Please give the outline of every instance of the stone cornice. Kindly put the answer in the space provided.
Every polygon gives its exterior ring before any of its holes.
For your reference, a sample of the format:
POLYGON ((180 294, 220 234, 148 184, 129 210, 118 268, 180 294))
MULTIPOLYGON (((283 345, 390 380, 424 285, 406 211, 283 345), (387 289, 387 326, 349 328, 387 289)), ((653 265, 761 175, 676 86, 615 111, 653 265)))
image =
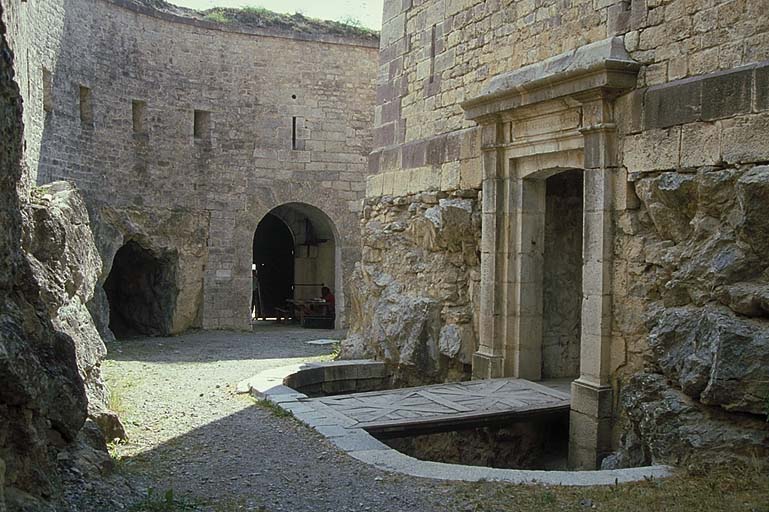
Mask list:
POLYGON ((483 122, 485 118, 493 117, 498 113, 541 102, 566 97, 583 97, 587 94, 613 95, 636 87, 636 78, 640 65, 627 54, 622 36, 617 36, 586 45, 571 51, 560 54, 535 64, 493 77, 480 95, 462 103, 466 118, 483 122))

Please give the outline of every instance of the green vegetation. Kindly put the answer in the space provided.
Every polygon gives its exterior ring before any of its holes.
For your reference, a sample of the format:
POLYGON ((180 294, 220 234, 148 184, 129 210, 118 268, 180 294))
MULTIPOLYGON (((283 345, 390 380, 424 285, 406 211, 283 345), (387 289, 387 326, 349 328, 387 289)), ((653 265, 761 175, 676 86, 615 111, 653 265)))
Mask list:
POLYGON ((107 405, 110 410, 122 416, 127 413, 127 407, 124 400, 124 396, 126 391, 134 387, 136 383, 127 379, 117 372, 113 373, 108 370, 115 365, 111 361, 105 360, 102 365, 104 372, 104 379, 108 390, 107 405))
POLYGON ((351 16, 347 16, 337 20, 342 24, 352 27, 360 29, 365 29, 365 28, 360 20, 351 16))
POLYGON ((266 399, 259 400, 255 400, 256 404, 261 407, 271 412, 273 416, 278 417, 293 417, 293 413, 266 399))
POLYGON ((667 512, 715 511, 769 512, 769 475, 757 460, 752 464, 710 468, 691 468, 687 471, 682 469, 674 477, 659 480, 651 479, 638 483, 599 487, 551 487, 524 485, 503 485, 484 482, 461 484, 457 487, 458 496, 467 503, 467 510, 478 512, 497 512, 517 510, 534 510, 541 512, 600 510, 606 512, 646 512, 652 510, 663 510, 667 512))
POLYGON ((241 8, 213 8, 202 12, 204 20, 227 24, 238 23, 246 26, 263 27, 272 27, 306 33, 323 33, 371 38, 376 37, 378 32, 364 27, 358 18, 346 17, 338 21, 323 20, 307 17, 299 12, 292 14, 277 13, 260 6, 246 6, 241 8))
POLYGON ((156 493, 154 488, 150 488, 146 497, 129 508, 129 512, 174 512, 195 511, 199 510, 203 503, 199 501, 175 496, 172 488, 162 494, 156 493))
POLYGON ((205 14, 204 19, 208 21, 216 22, 221 23, 231 23, 233 20, 229 17, 224 9, 212 9, 205 14))

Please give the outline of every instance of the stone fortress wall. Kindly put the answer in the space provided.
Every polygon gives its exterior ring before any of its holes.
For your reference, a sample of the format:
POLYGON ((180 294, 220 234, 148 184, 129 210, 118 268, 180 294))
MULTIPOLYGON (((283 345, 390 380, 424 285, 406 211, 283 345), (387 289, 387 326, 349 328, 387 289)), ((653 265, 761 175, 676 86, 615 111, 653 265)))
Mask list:
MULTIPOLYGON (((344 324, 347 280, 359 255, 358 218, 371 139, 377 47, 376 37, 301 32, 277 28, 253 28, 208 22, 158 11, 143 0, 9 0, 5 16, 25 106, 26 162, 38 185, 61 179, 73 181, 85 194, 105 268, 101 280, 106 279, 116 252, 130 240, 167 267, 162 278, 170 292, 158 300, 170 312, 159 332, 176 333, 191 327, 247 329, 251 294, 252 240, 259 221, 273 208, 289 203, 304 203, 327 232, 334 234, 335 282, 329 283, 337 295, 337 321, 344 324)), ((91 308, 104 331, 107 316, 105 295, 100 286, 91 308)))
POLYGON ((573 377, 570 461, 576 467, 596 467, 614 449, 607 466, 749 457, 769 451, 766 417, 769 392, 767 280, 769 257, 766 226, 769 162, 769 3, 765 0, 386 0, 381 42, 375 131, 362 222, 362 259, 356 270, 351 334, 342 350, 347 356, 374 356, 392 363, 403 382, 438 381, 471 376, 573 377))

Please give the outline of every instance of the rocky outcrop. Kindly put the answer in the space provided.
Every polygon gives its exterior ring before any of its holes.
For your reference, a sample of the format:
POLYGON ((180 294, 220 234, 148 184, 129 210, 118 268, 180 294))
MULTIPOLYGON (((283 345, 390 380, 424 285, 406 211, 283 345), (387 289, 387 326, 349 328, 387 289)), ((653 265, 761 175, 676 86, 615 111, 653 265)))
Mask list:
MULTIPOLYGON (((129 246, 142 253, 156 265, 156 289, 147 291, 158 305, 150 315, 158 318, 149 319, 137 322, 146 325, 135 334, 156 335, 172 335, 201 326, 204 270, 207 262, 208 214, 182 209, 148 209, 140 207, 116 208, 93 200, 89 205, 90 218, 99 252, 104 263, 101 272, 101 277, 94 298, 89 302, 88 307, 103 338, 110 340, 115 338, 110 328, 110 303, 103 286, 110 275, 117 252, 129 246)), ((141 276, 137 276, 132 282, 141 282, 141 276)), ((129 308, 137 311, 143 308, 129 308)), ((141 272, 135 265, 134 270, 141 272)))
POLYGON ((729 463, 738 460, 749 461, 766 461, 769 456, 769 429, 763 419, 749 415, 728 413, 719 408, 706 406, 672 386, 663 375, 650 373, 642 373, 631 378, 623 392, 621 402, 632 427, 624 436, 624 445, 622 450, 604 462, 603 468, 611 468, 644 465, 652 463, 665 463, 679 465, 692 464, 696 465, 729 463))
POLYGON ((636 240, 641 239, 644 266, 636 266, 635 274, 630 276, 635 293, 641 293, 645 301, 645 369, 622 384, 621 402, 629 424, 621 451, 606 464, 623 465, 645 462, 727 461, 769 455, 769 314, 769 227, 769 166, 734 168, 702 168, 693 173, 668 172, 640 178, 635 187, 642 204, 637 220, 636 240))
POLYGON ((464 190, 453 193, 425 193, 402 197, 385 197, 368 200, 363 212, 362 229, 363 246, 362 260, 356 267, 351 294, 351 313, 349 337, 342 343, 342 358, 367 357, 385 361, 391 366, 395 385, 420 384, 468 377, 472 354, 475 350, 477 329, 474 323, 473 297, 478 292, 480 215, 478 210, 477 191, 464 190))
POLYGON ((769 326, 764 322, 739 317, 724 306, 707 306, 702 308, 687 307, 681 308, 670 308, 659 312, 654 321, 649 340, 654 360, 664 376, 671 380, 688 396, 706 405, 715 405, 729 411, 744 412, 766 416, 769 396, 769 326))
POLYGON ((21 102, 12 69, 12 54, 6 44, 5 28, 0 22, 0 140, 4 141, 0 147, 0 383, 0 510, 49 510, 58 493, 60 481, 56 456, 68 450, 87 451, 101 464, 109 460, 106 452, 94 451, 81 435, 90 409, 93 414, 103 406, 105 393, 99 375, 99 362, 104 354, 104 347, 84 305, 91 297, 100 265, 88 224, 86 211, 79 196, 68 184, 57 184, 35 190, 31 198, 26 195, 30 187, 23 172, 21 102))

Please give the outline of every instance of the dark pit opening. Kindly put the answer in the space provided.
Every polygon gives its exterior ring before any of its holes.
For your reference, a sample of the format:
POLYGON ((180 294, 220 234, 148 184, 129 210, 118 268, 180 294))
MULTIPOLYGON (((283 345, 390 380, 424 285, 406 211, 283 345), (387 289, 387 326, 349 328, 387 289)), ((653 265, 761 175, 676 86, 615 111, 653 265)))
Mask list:
POLYGON ((109 327, 118 339, 144 335, 149 336, 164 336, 170 334, 172 314, 175 306, 176 289, 174 276, 175 272, 175 264, 171 256, 157 256, 130 240, 115 255, 111 271, 104 284, 110 311, 110 320, 109 327))
POLYGON ((509 469, 566 470, 568 461, 569 416, 567 411, 541 415, 502 422, 437 431, 422 431, 414 430, 397 433, 391 432, 383 433, 369 432, 375 437, 395 450, 420 460, 446 463, 509 469))

